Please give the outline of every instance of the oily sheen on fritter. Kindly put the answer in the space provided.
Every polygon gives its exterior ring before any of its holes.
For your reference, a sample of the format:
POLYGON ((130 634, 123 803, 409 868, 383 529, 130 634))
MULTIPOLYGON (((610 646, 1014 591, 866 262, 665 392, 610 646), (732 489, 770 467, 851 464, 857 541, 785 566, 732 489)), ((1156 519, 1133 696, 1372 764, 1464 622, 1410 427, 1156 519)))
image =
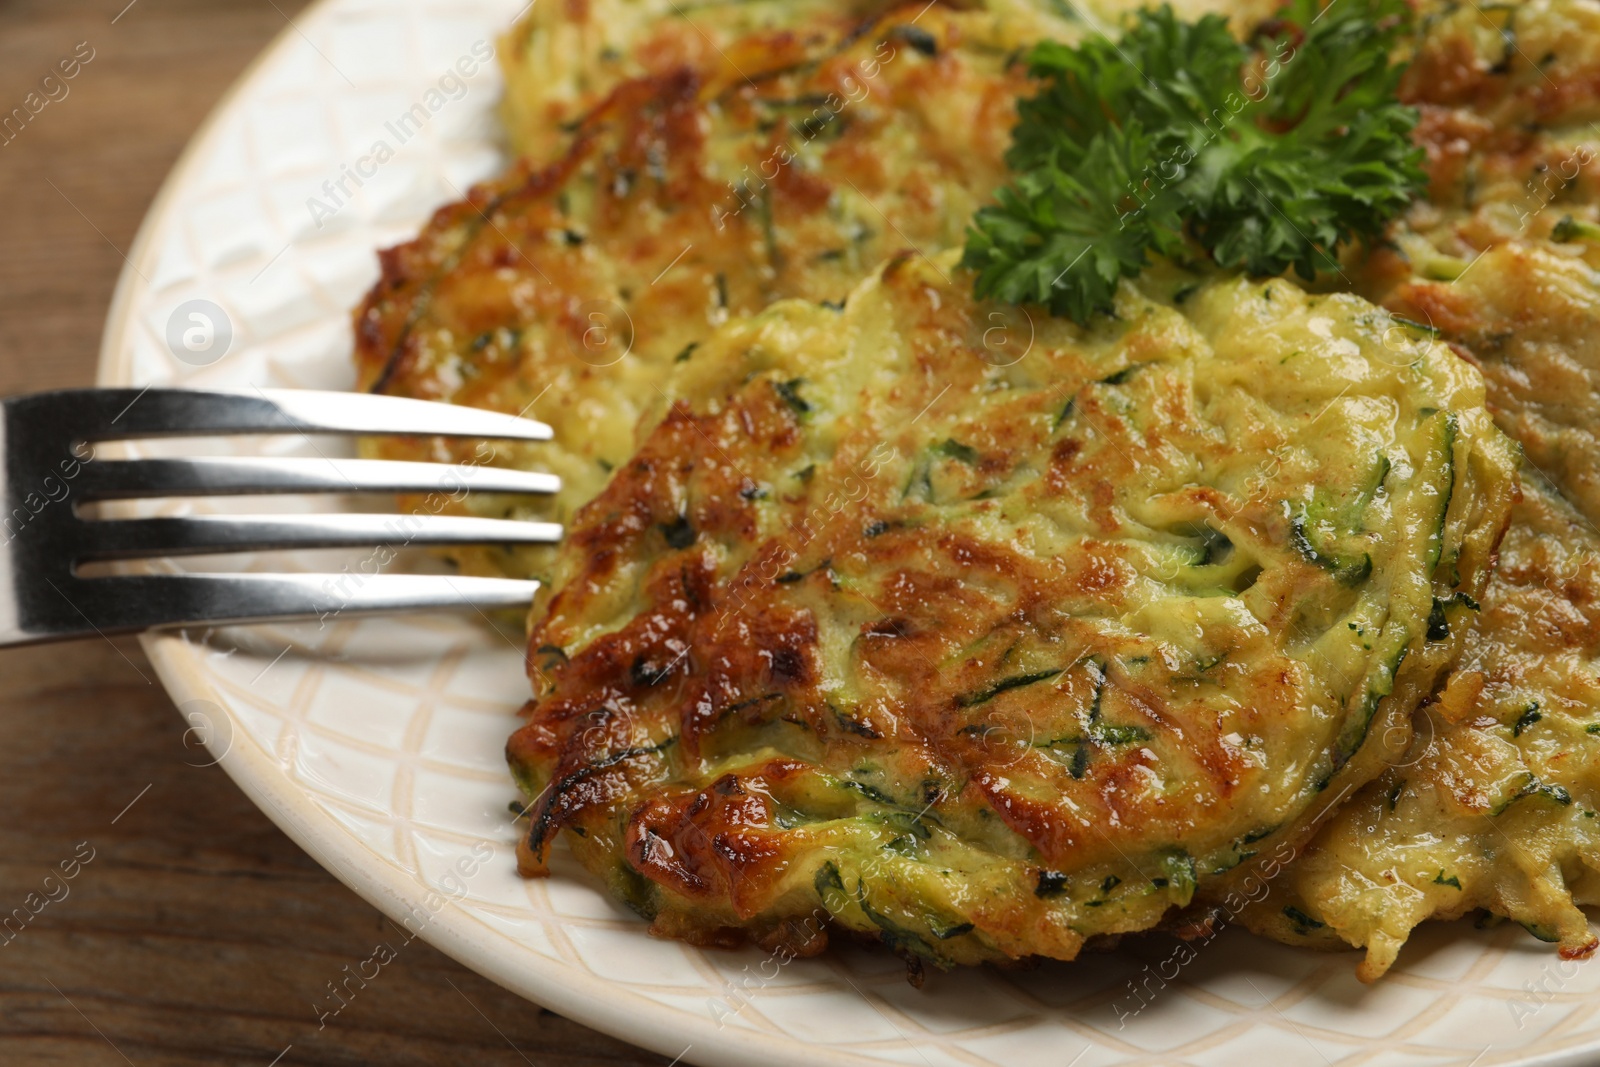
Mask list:
POLYGON ((1511 502, 1514 459, 1482 406, 1482 379, 1443 347, 1424 342, 1403 362, 1382 343, 1393 322, 1356 296, 1310 296, 1283 280, 1125 284, 1115 314, 1088 329, 976 305, 952 261, 898 256, 838 308, 791 300, 722 327, 677 368, 646 440, 573 523, 557 560, 555 594, 532 632, 535 696, 507 752, 530 802, 522 870, 542 874, 556 835, 659 933, 711 944, 747 938, 814 952, 828 928, 879 939, 918 965, 1076 955, 1089 937, 1152 928, 1171 909, 1223 892, 1261 857, 1298 842, 1343 794, 1377 775, 1391 740, 1458 650, 1511 502))

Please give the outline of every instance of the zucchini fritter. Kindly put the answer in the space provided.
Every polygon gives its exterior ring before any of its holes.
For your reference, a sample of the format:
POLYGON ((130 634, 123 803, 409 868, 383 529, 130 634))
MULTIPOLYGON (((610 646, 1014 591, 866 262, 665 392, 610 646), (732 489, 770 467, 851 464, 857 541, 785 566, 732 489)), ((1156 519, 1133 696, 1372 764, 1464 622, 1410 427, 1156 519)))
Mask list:
POLYGON ((561 829, 579 858, 664 934, 713 943, 746 937, 815 951, 823 924, 880 939, 909 959, 941 966, 1040 955, 1070 960, 1090 936, 1152 928, 1170 908, 1223 891, 1261 856, 1298 841, 1335 802, 1403 749, 1410 714, 1454 656, 1466 626, 1441 634, 1431 618, 1480 597, 1514 486, 1512 453, 1483 408, 1480 376, 1441 346, 1424 343, 1403 363, 1382 344, 1389 320, 1356 296, 1310 296, 1284 280, 1125 285, 1115 315, 1085 332, 1058 318, 1014 319, 974 302, 953 260, 898 256, 838 308, 791 300, 719 329, 678 366, 640 450, 578 515, 560 551, 555 594, 532 632, 536 695, 507 751, 532 804, 521 867, 538 875, 561 829))
POLYGON ((1567 957, 1588 955, 1597 944, 1579 904, 1600 904, 1600 639, 1600 534, 1551 489, 1528 478, 1461 664, 1437 700, 1417 712, 1417 735, 1405 757, 1340 810, 1299 860, 1280 876, 1271 894, 1243 916, 1248 926, 1291 943, 1331 944, 1341 940, 1368 950, 1358 974, 1371 981, 1389 968, 1412 928, 1428 918, 1456 918, 1480 908, 1517 921, 1542 940, 1557 941, 1567 957))
MULTIPOLYGON (((620 84, 581 125, 566 156, 549 166, 526 160, 437 214, 419 238, 383 254, 383 276, 355 315, 361 388, 521 413, 526 409, 556 430, 553 442, 518 449, 503 445, 497 462, 552 471, 563 478, 563 492, 536 510, 525 501, 475 497, 465 505, 482 513, 566 520, 633 451, 636 427, 674 365, 723 320, 759 311, 776 298, 840 301, 878 262, 905 248, 934 252, 958 243, 973 210, 1004 178, 1003 154, 1025 77, 1006 63, 1018 42, 986 11, 957 12, 918 3, 898 9, 823 58, 755 82, 715 87, 692 67, 620 84)), ((548 551, 485 552, 463 558, 470 569, 545 577, 548 551)), ((373 444, 387 458, 467 459, 460 445, 419 441, 373 444)))
POLYGON ((1483 371, 1496 420, 1523 446, 1529 471, 1467 655, 1439 698, 1419 711, 1412 751, 1333 820, 1267 899, 1243 916, 1250 927, 1292 943, 1366 947, 1360 977, 1373 981, 1391 966, 1411 929, 1428 918, 1454 918, 1479 908, 1520 923, 1570 956, 1590 953, 1597 944, 1577 904, 1600 903, 1594 812, 1600 805, 1600 739, 1588 731, 1600 707, 1595 665, 1600 654, 1600 536, 1593 524, 1600 516, 1600 233, 1600 185, 1593 172, 1600 145, 1591 123, 1600 113, 1600 8, 1580 0, 1543 0, 1482 10, 1434 4, 1405 91, 1424 112, 1418 135, 1430 154, 1431 194, 1396 230, 1394 249, 1351 266, 1356 284, 1397 312, 1430 327, 1483 371))
POLYGON ((1484 371, 1497 421, 1522 444, 1529 463, 1559 488, 1592 522, 1600 522, 1600 288, 1595 276, 1600 260, 1600 141, 1593 124, 1600 115, 1600 7, 1587 0, 1532 0, 1481 11, 1469 5, 1432 4, 1402 95, 1423 112, 1416 136, 1429 153, 1429 199, 1415 207, 1394 234, 1394 247, 1355 267, 1352 278, 1364 295, 1435 329, 1484 371))

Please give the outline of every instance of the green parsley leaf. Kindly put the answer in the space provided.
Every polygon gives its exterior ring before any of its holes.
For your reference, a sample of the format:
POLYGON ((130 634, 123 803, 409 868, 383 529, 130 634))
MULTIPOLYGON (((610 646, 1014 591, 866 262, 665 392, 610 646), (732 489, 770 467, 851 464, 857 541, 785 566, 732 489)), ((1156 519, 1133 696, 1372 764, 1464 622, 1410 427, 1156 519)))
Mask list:
POLYGON ((1410 22, 1405 0, 1293 0, 1246 45, 1235 39, 1218 15, 1184 22, 1167 7, 1139 12, 1118 42, 1101 37, 1073 46, 1043 41, 1030 52, 1029 67, 1041 90, 1022 102, 1007 161, 1014 180, 974 217, 962 263, 977 272, 976 294, 1016 303, 1039 303, 1080 323, 1109 308, 1120 278, 1138 275, 1152 253, 1185 262, 1207 255, 1222 267, 1271 276, 1293 267, 1304 279, 1336 265, 1331 253, 1340 242, 1376 235, 1423 188, 1422 152, 1409 141, 1418 113, 1394 100, 1402 68, 1389 60, 1397 36, 1410 22))

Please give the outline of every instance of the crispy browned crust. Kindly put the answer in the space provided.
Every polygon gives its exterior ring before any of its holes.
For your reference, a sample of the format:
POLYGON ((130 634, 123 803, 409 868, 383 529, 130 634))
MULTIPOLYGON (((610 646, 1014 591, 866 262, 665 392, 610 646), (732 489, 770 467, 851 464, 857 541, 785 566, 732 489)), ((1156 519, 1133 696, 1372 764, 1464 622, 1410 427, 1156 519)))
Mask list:
MULTIPOLYGON (((986 312, 936 264, 900 257, 841 311, 784 305, 713 336, 670 387, 677 400, 569 530, 552 600, 531 634, 537 696, 507 755, 532 801, 522 870, 539 875, 560 831, 581 860, 670 935, 716 944, 741 935, 764 941, 796 923, 873 931, 895 947, 941 964, 1077 954, 1086 937, 1145 929, 1255 856, 1298 841, 1341 791, 1377 773, 1379 745, 1361 743, 1395 665, 1403 663, 1376 732, 1404 723, 1451 647, 1419 640, 1432 568, 1400 546, 1427 540, 1418 502, 1453 500, 1449 555, 1462 583, 1479 590, 1509 502, 1509 464, 1481 409, 1464 412, 1461 466, 1426 444, 1445 404, 1482 402, 1474 377, 1434 350, 1427 373, 1441 375, 1425 404, 1381 358, 1363 388, 1403 390, 1406 468, 1459 471, 1453 490, 1393 487, 1395 514, 1414 517, 1373 542, 1374 585, 1357 592, 1305 558, 1282 500, 1349 491, 1375 458, 1338 451, 1360 474, 1292 458, 1265 477, 1308 480, 1254 493, 1244 487, 1267 451, 1306 448, 1301 431, 1327 402, 1300 396, 1325 370, 1313 357, 1280 418, 1275 399, 1202 384, 1232 358, 1269 359, 1256 345, 1297 345, 1310 312, 1284 282, 1269 296, 1244 285, 1192 298, 1216 335, 1193 332, 1171 308, 1126 307, 1122 321, 1085 340, 1062 322, 1041 319, 1034 349, 1013 371, 984 358, 986 312), (1226 530, 1233 564, 1163 587, 1168 530, 1226 530), (1351 666, 1327 674, 1329 658, 1297 649, 1307 626, 1348 650, 1351 666), (1358 638, 1352 612, 1358 597, 1388 620, 1358 638), (1311 709, 1346 702, 1333 724, 1311 709), (1168 632, 1163 612, 1193 621, 1168 632)), ((1320 306, 1350 328, 1370 308, 1353 301, 1320 306)), ((1337 420, 1313 434, 1324 448, 1337 420)))
MULTIPOLYGON (((672 366, 718 324, 786 297, 838 302, 878 261, 905 249, 930 253, 959 241, 972 212, 1004 178, 1003 155, 1024 75, 1010 63, 1009 37, 979 14, 909 3, 867 23, 809 60, 743 79, 683 68, 622 82, 581 122, 564 154, 554 161, 526 160, 437 213, 419 238, 382 255, 382 277, 355 314, 356 358, 361 388, 527 414, 553 426, 556 440, 536 448, 498 447, 494 462, 550 470, 563 478, 563 493, 543 503, 475 498, 462 505, 479 513, 566 520, 632 452, 636 427, 672 366)), ((548 552, 466 552, 459 558, 471 570, 547 577, 548 552)), ((371 455, 471 461, 469 452, 442 441, 391 441, 370 445, 371 455)))
POLYGON ((522 159, 504 176, 474 188, 466 200, 440 208, 419 238, 381 254, 382 275, 357 312, 357 363, 363 389, 444 397, 485 407, 518 369, 542 371, 556 350, 527 354, 537 367, 481 366, 470 383, 455 387, 438 376, 439 334, 450 331, 456 352, 498 328, 546 329, 579 348, 589 322, 573 312, 581 301, 615 301, 636 320, 668 323, 670 336, 642 339, 642 345, 676 354, 679 337, 704 334, 707 323, 755 311, 784 296, 837 301, 878 261, 900 248, 940 248, 965 225, 944 201, 956 192, 997 187, 1015 99, 1026 80, 997 61, 962 53, 961 24, 933 9, 915 25, 939 50, 930 58, 894 35, 923 5, 910 5, 865 25, 831 56, 727 87, 687 67, 623 82, 581 122, 566 153, 553 163, 522 159), (849 193, 873 202, 846 212, 849 224, 876 216, 872 234, 854 237, 828 209, 849 193), (840 106, 828 129, 808 138, 794 123, 840 106), (782 162, 828 135, 816 169, 782 162), (788 109, 766 136, 758 133, 784 102, 803 98, 809 106, 788 109), (904 135, 913 141, 891 158, 883 138, 904 135), (953 104, 959 91, 970 107, 933 116, 932 108, 953 104), (862 63, 876 64, 877 78, 865 78, 862 63), (562 208, 563 195, 591 202, 562 208), (517 297, 525 287, 534 291, 532 304, 517 297), (867 88, 866 106, 849 102, 867 88))

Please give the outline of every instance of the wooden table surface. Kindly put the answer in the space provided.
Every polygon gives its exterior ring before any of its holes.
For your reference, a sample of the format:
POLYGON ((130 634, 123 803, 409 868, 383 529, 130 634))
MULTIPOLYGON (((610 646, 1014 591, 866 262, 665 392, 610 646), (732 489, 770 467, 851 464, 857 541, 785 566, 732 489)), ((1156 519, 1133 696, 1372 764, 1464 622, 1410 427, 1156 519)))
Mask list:
MULTIPOLYGON (((313 1007, 344 966, 364 959, 389 932, 387 920, 321 869, 251 805, 218 768, 192 768, 182 722, 133 642, 95 641, 0 653, 0 916, 23 915, 0 930, 0 1064, 173 1065, 451 1064, 630 1065, 667 1062, 528 1004, 417 941, 321 1031, 313 1007), (59 880, 63 862, 77 877, 59 880)), ((187 140, 231 80, 305 6, 303 0, 134 0, 34 0, 0 0, 0 115, 9 113, 59 60, 87 41, 95 58, 0 154, 0 392, 91 384, 102 323, 119 270, 145 210, 187 140)))

